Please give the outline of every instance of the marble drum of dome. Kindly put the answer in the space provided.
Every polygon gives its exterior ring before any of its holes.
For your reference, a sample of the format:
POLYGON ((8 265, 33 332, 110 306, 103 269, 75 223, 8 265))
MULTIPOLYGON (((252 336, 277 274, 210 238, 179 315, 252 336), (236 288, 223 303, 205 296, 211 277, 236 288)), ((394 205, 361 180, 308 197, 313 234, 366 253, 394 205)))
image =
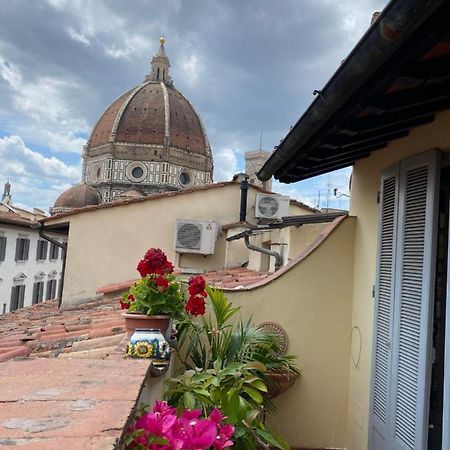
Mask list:
POLYGON ((154 364, 163 363, 167 362, 169 359, 169 345, 159 329, 137 328, 130 338, 127 350, 127 355, 133 358, 145 358, 152 359, 154 364))

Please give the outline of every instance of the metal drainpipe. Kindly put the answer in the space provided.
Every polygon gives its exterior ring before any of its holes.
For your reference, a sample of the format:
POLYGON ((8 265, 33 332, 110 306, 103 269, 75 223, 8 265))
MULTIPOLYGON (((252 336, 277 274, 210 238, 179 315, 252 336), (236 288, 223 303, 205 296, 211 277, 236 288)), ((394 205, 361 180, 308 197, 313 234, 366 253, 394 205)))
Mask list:
POLYGON ((241 192, 240 207, 240 221, 241 223, 246 221, 247 201, 248 191, 249 185, 247 176, 245 176, 244 180, 241 182, 240 187, 241 192))
POLYGON ((39 223, 39 236, 45 240, 46 240, 62 249, 63 253, 63 260, 61 276, 61 280, 58 291, 58 307, 61 307, 62 299, 62 295, 64 283, 66 263, 67 253, 67 243, 62 243, 44 234, 44 225, 41 223, 39 223))
POLYGON ((247 248, 251 250, 252 250, 275 257, 275 271, 279 270, 281 268, 282 264, 282 259, 279 253, 275 251, 256 246, 250 243, 249 239, 249 235, 245 235, 244 240, 247 248))

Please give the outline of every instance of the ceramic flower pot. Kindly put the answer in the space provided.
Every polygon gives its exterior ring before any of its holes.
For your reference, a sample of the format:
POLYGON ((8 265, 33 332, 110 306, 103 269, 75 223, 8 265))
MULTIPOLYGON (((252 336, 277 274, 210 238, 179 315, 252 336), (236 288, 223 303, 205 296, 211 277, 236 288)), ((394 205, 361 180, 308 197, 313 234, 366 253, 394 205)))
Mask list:
POLYGON ((145 329, 159 329, 164 337, 167 336, 167 331, 170 325, 170 316, 166 315, 160 315, 148 316, 138 313, 124 313, 122 314, 125 319, 125 324, 128 336, 131 337, 135 330, 140 328, 145 329))
POLYGON ((127 350, 127 355, 133 358, 145 358, 152 359, 154 364, 162 364, 169 360, 170 354, 170 346, 161 333, 159 329, 153 329, 139 328, 135 330, 130 338, 127 350))

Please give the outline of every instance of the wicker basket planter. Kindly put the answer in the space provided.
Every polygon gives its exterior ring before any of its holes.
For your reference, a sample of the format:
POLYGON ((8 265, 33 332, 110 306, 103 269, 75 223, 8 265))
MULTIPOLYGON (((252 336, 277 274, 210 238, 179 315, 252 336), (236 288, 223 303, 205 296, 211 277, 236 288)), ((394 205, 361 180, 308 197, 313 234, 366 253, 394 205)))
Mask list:
POLYGON ((269 399, 273 399, 282 393, 286 391, 291 387, 292 387, 298 377, 298 374, 270 372, 266 374, 268 379, 267 384, 267 388, 268 390, 267 395, 269 399))

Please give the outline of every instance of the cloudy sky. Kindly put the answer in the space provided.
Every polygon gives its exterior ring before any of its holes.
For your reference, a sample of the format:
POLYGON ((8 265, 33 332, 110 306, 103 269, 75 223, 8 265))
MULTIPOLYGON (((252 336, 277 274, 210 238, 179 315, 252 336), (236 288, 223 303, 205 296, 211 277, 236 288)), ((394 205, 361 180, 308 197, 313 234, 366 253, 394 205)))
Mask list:
MULTIPOLYGON (((160 35, 166 36, 166 50, 171 62, 171 73, 176 88, 189 98, 201 115, 213 150, 215 166, 215 181, 229 180, 233 174, 243 170, 243 152, 258 148, 262 129, 262 147, 270 151, 288 131, 313 99, 312 91, 322 87, 368 27, 372 13, 383 8, 386 0, 204 0, 11 0, 2 3, 0 18, 0 183, 12 181, 13 202, 30 207, 48 208, 62 191, 80 181, 82 147, 98 117, 116 97, 141 82, 149 71, 149 61, 158 48, 160 35)), ((335 188, 347 193, 349 168, 339 172, 290 185, 274 185, 276 190, 316 206, 320 190, 320 206, 326 206, 327 190, 335 188)), ((328 194, 329 206, 346 207, 346 197, 336 199, 328 194)))

